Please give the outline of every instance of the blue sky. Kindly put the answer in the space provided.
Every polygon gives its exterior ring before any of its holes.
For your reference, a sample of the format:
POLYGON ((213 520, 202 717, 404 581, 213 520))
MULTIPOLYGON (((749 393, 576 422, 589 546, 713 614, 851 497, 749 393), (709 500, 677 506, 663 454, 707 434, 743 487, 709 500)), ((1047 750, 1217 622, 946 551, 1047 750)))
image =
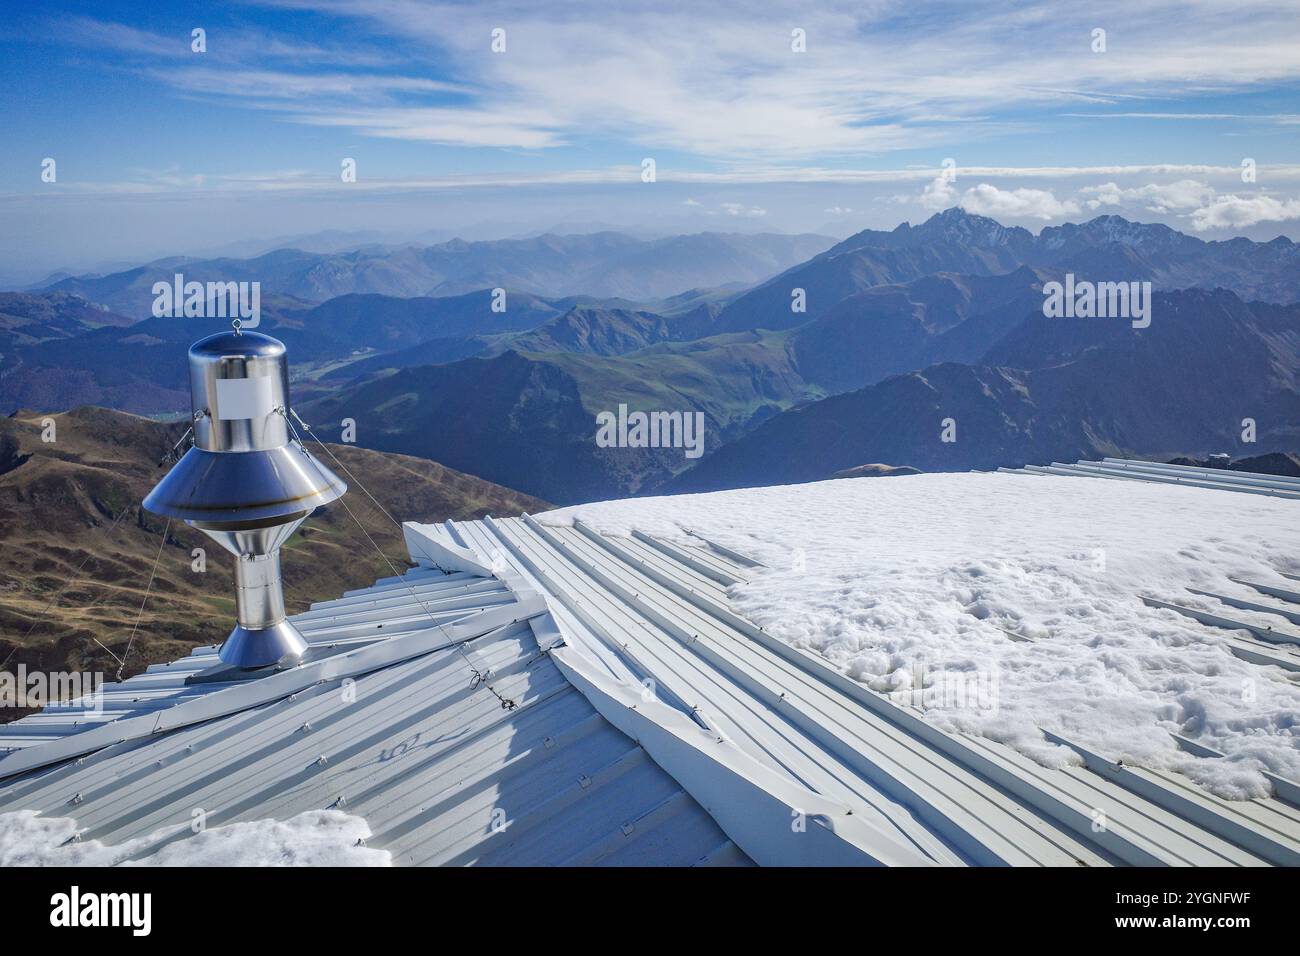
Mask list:
POLYGON ((849 232, 919 219, 952 204, 1030 228, 1112 212, 1213 238, 1300 234, 1300 18, 1290 2, 1016 2, 683 3, 533 2, 421 3, 414 0, 292 0, 241 4, 48 3, 15 9, 0 28, 0 211, 0 281, 34 280, 54 268, 103 268, 166 254, 197 254, 325 230, 358 231, 384 239, 482 238, 607 225, 650 233, 711 230, 849 232), (342 159, 356 159, 357 182, 340 181, 342 159), (41 161, 56 160, 57 182, 41 181, 41 161), (641 162, 655 159, 656 182, 642 182, 641 162), (206 31, 206 52, 191 49, 196 27, 206 31), (1241 163, 1255 160, 1255 181, 1242 182, 1241 163), (948 158, 956 163, 956 182, 939 177, 948 158), (505 51, 492 52, 493 30, 504 30, 505 51), (1096 50, 1095 29, 1105 29, 1105 51, 1096 50), (800 30, 806 50, 791 49, 800 30))

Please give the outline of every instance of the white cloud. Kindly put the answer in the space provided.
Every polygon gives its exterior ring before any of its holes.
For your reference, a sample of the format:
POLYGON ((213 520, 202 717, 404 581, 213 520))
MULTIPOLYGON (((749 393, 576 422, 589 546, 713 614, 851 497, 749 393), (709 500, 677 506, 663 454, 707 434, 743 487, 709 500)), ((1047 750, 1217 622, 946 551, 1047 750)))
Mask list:
POLYGON ((990 184, 983 183, 968 190, 963 194, 960 205, 970 212, 998 219, 1032 219, 1049 220, 1080 213, 1080 206, 1072 200, 1059 201, 1050 190, 1023 188, 1004 190, 990 184))
POLYGON ((164 79, 183 91, 234 97, 253 97, 264 100, 308 100, 321 98, 372 100, 394 94, 459 92, 463 89, 458 85, 424 78, 391 74, 321 73, 308 74, 260 69, 239 70, 222 67, 196 67, 152 71, 153 76, 164 79))
POLYGON ((1112 182, 1081 189, 1079 194, 1095 196, 1084 203, 1090 210, 1104 206, 1116 206, 1126 203, 1140 204, 1149 211, 1161 213, 1200 208, 1215 198, 1216 190, 1207 183, 1185 179, 1163 184, 1149 184, 1141 187, 1123 188, 1112 182))
MULTIPOLYGON (((359 66, 391 68, 394 58, 391 52, 359 49, 357 44, 342 46, 323 46, 256 31, 223 29, 211 39, 204 58, 228 63, 246 61, 262 64, 269 60, 282 60, 297 66, 307 63, 326 63, 332 68, 359 66)), ((52 27, 64 41, 86 48, 103 49, 156 59, 190 60, 194 58, 189 30, 164 34, 146 31, 124 24, 78 16, 59 21, 52 27)))
POLYGON ((957 204, 957 191, 945 176, 941 175, 927 184, 922 193, 920 201, 922 206, 927 209, 940 210, 945 209, 957 204))
POLYGON ((1119 119, 1139 119, 1193 121, 1197 120, 1216 121, 1234 120, 1263 122, 1281 125, 1294 125, 1300 122, 1300 114, 1254 114, 1232 113, 1106 112, 1104 113, 1063 113, 1062 116, 1072 118, 1119 119))
MULTIPOLYGON (((1189 89, 1237 90, 1300 78, 1300 21, 1286 5, 1268 0, 1240 0, 1236 3, 1102 0, 1074 10, 1043 0, 1017 4, 975 3, 947 6, 943 16, 899 18, 899 4, 885 0, 831 0, 814 8, 788 0, 775 0, 760 12, 741 0, 709 5, 613 5, 595 0, 574 0, 561 15, 523 0, 484 0, 471 6, 401 0, 267 0, 269 4, 357 19, 353 55, 372 58, 377 48, 367 34, 397 38, 401 73, 429 72, 468 89, 463 99, 427 114, 402 101, 361 111, 349 91, 295 120, 348 127, 371 135, 465 145, 559 146, 579 137, 683 151, 740 165, 917 148, 968 140, 973 121, 985 137, 1005 128, 1033 128, 1025 114, 1053 102, 1120 103, 1136 97, 1185 98, 1189 89), (1102 57, 1087 51, 1091 28, 1107 20, 1123 23, 1123 40, 1102 57), (789 22, 808 30, 808 53, 793 54, 789 46, 789 22), (508 28, 508 52, 495 56, 487 50, 493 26, 508 28)), ((174 41, 108 24, 100 32, 125 50, 174 50, 174 41)), ((215 71, 199 80, 259 107, 269 93, 232 85, 215 71)), ((307 65, 332 62, 315 47, 296 61, 307 65)), ((271 54, 291 45, 268 36, 271 54)), ((246 64, 261 63, 250 49, 246 64)))
POLYGON ((307 125, 348 128, 381 138, 422 141, 446 145, 537 149, 562 145, 565 141, 542 114, 493 110, 439 108, 397 108, 380 106, 372 108, 343 111, 337 113, 304 110, 295 113, 294 118, 307 125))
POLYGON ((767 213, 766 209, 754 206, 747 206, 743 203, 729 202, 720 203, 718 207, 724 211, 727 215, 735 217, 748 217, 755 218, 765 216, 767 213))
MULTIPOLYGON (((767 167, 698 171, 660 166, 659 181, 690 187, 692 196, 678 200, 682 206, 715 215, 741 216, 741 208, 772 222, 774 228, 790 228, 789 211, 770 190, 754 191, 764 197, 762 204, 737 204, 735 213, 713 205, 722 198, 702 191, 714 186, 781 184, 792 189, 807 184, 845 184, 860 188, 866 206, 827 206, 823 212, 882 227, 895 224, 875 217, 873 202, 938 211, 953 206, 1039 220, 1084 212, 1146 210, 1162 215, 1187 215, 1196 196, 1205 196, 1204 206, 1216 201, 1215 186, 1225 192, 1241 185, 1239 166, 1148 165, 1102 167, 958 167, 956 184, 946 183, 935 168, 910 167, 874 170, 830 169, 818 167, 767 167), (925 182, 921 193, 893 194, 885 191, 892 185, 925 182), (1042 188, 1029 190, 1018 203, 1006 201, 1027 181, 1038 182, 1042 188), (988 188, 981 193, 958 188, 968 182, 979 182, 988 188), (1024 210, 1034 198, 1039 215, 1024 210), (1143 181, 1178 176, 1170 183, 1143 181), (1116 177, 1098 185, 1099 176, 1116 177), (1083 187, 1072 179, 1093 182, 1083 187)), ((640 183, 640 165, 631 164, 605 167, 497 172, 489 170, 411 177, 364 176, 341 192, 337 174, 308 169, 270 169, 211 175, 172 166, 159 170, 131 170, 131 179, 115 181, 72 181, 51 186, 52 198, 66 197, 250 195, 356 197, 389 194, 431 194, 486 188, 607 185, 640 183)), ((1300 183, 1300 166, 1259 166, 1270 185, 1300 183)), ((16 199, 22 194, 0 192, 0 200, 16 199)), ((1211 215, 1216 223, 1229 214, 1220 209, 1211 215)), ((820 227, 800 220, 796 228, 820 227)))
POLYGON ((1280 198, 1265 194, 1251 195, 1221 194, 1210 184, 1195 180, 1183 179, 1178 181, 1123 188, 1113 182, 1081 188, 1079 196, 1091 196, 1083 202, 1088 209, 1137 205, 1148 211, 1160 214, 1189 213, 1192 228, 1196 231, 1219 229, 1240 229, 1266 222, 1284 222, 1300 220, 1300 199, 1280 198))
POLYGON ((963 193, 944 175, 940 175, 927 184, 921 195, 920 204, 926 209, 939 210, 959 206, 970 212, 995 218, 1048 220, 1078 213, 1081 208, 1072 200, 1061 201, 1049 190, 1022 187, 1006 190, 985 182, 970 188, 963 193))
POLYGON ((1266 195, 1250 196, 1224 195, 1218 197, 1204 207, 1191 213, 1192 226, 1197 232, 1213 229, 1239 229, 1265 222, 1283 222, 1300 220, 1300 199, 1279 199, 1266 195))
MULTIPOLYGON (((1020 188, 1004 189, 989 183, 983 183, 963 191, 941 175, 928 182, 918 201, 922 207, 935 210, 958 206, 970 212, 1005 220, 1028 219, 1049 220, 1078 215, 1084 211, 1137 205, 1148 212, 1164 215, 1190 213, 1191 227, 1197 231, 1216 229, 1240 229, 1263 222, 1284 222, 1300 220, 1300 199, 1281 199, 1267 195, 1245 197, 1220 193, 1210 183, 1186 178, 1164 183, 1124 186, 1112 181, 1078 189, 1078 199, 1059 199, 1051 189, 1020 188)), ((1239 176, 1239 169, 1225 167, 1217 172, 1239 176)), ((957 170, 958 178, 964 178, 969 170, 957 170)), ((913 202, 911 197, 895 197, 900 201, 913 202)))

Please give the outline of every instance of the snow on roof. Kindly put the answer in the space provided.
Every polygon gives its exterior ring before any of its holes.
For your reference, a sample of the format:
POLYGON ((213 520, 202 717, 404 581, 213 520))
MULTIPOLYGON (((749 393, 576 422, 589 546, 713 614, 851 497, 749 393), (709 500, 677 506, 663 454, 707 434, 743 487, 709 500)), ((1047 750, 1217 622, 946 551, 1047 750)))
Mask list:
MULTIPOLYGON (((859 579, 869 565, 903 559, 898 572, 906 575, 906 556, 888 546, 883 519, 869 535, 847 506, 887 514, 869 503, 876 494, 912 500, 922 514, 948 500, 957 486, 974 498, 990 488, 1005 494, 1034 482, 1026 478, 927 476, 922 478, 854 479, 817 485, 610 503, 515 519, 447 526, 455 541, 495 564, 507 562, 532 586, 546 593, 570 653, 602 663, 627 684, 651 687, 655 698, 693 716, 768 774, 767 787, 794 786, 805 803, 821 798, 842 809, 824 818, 839 824, 846 812, 872 832, 843 836, 876 862, 889 862, 899 844, 931 863, 1048 865, 1300 863, 1300 815, 1293 783, 1285 801, 1272 797, 1227 802, 1171 768, 1127 766, 1071 740, 1068 751, 1039 739, 1056 766, 1045 766, 987 736, 942 728, 944 716, 911 695, 889 696, 853 678, 825 658, 795 645, 771 624, 764 629, 737 612, 743 607, 758 619, 768 609, 817 607, 818 626, 833 632, 871 621, 854 602, 859 579), (831 573, 830 557, 842 558, 841 573, 831 573), (802 559, 787 542, 808 546, 802 559)), ((740 833, 732 820, 719 820, 724 830, 759 863, 785 848, 763 845, 769 834, 740 833)), ((918 547, 927 518, 895 513, 918 547)), ((1037 653, 1035 645, 1006 637, 1007 643, 1037 653)), ((606 717, 617 721, 616 709, 597 705, 606 717)), ((977 505, 968 514, 973 522, 985 517, 977 505)), ((1269 779, 1280 790, 1289 786, 1279 777, 1269 779)), ((1058 483, 1058 493, 1081 490, 1058 483)), ((715 815, 720 805, 701 798, 715 815)))
POLYGON ((107 722, 68 706, 5 727, 7 745, 30 744, 0 760, 0 849, 5 818, 31 830, 30 811, 74 819, 85 840, 130 847, 132 860, 176 844, 194 806, 215 807, 214 825, 302 820, 305 812, 342 811, 336 828, 366 826, 366 844, 402 863, 847 863, 928 865, 1300 864, 1300 800, 1294 748, 1300 660, 1274 613, 1232 606, 1256 631, 1219 627, 1223 598, 1283 610, 1285 585, 1270 598, 1238 582, 1286 582, 1300 567, 1286 550, 1295 503, 1276 498, 1081 477, 921 475, 605 503, 510 519, 406 526, 407 545, 421 569, 319 606, 294 620, 314 646, 304 666, 237 684, 186 683, 214 662, 212 648, 109 689, 107 722), (469 677, 455 643, 472 653, 514 710, 469 677))
MULTIPOLYGON (((728 592, 734 611, 794 646, 815 651, 844 673, 878 692, 909 697, 919 680, 989 690, 986 705, 931 707, 926 717, 938 726, 1002 741, 1047 766, 1061 766, 1077 757, 1040 735, 1043 729, 1114 759, 1187 774, 1223 798, 1264 797, 1273 789, 1264 772, 1300 781, 1300 700, 1294 643, 1250 641, 1283 666, 1262 666, 1234 655, 1231 645, 1242 637, 1143 602, 1144 598, 1211 611, 1219 594, 1271 603, 1242 581, 1295 587, 1281 572, 1300 573, 1300 512, 1291 500, 1103 479, 972 474, 929 474, 878 479, 855 479, 664 498, 618 501, 563 509, 540 517, 542 524, 559 525, 580 519, 606 535, 639 531, 684 543, 686 527, 758 558, 768 566, 728 592), (1179 734, 1226 755, 1209 761, 1183 750, 1170 734, 1179 734)), ((1300 630, 1281 617, 1239 608, 1231 616, 1294 642, 1300 630)))
POLYGON ((273 819, 244 821, 192 831, 194 821, 171 824, 147 835, 112 844, 84 838, 75 818, 44 816, 31 809, 6 814, 0 826, 0 866, 391 866, 391 853, 364 845, 372 835, 364 819, 336 810, 309 810, 284 821, 273 819))

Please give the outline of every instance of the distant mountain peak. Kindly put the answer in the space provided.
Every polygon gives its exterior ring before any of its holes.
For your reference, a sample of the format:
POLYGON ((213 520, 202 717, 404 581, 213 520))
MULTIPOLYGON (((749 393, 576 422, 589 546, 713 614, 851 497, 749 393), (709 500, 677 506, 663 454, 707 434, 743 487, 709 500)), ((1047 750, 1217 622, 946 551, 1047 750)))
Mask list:
POLYGON ((1005 245, 1021 240, 1032 240, 1032 234, 1020 227, 1007 227, 991 218, 969 212, 963 208, 954 206, 935 214, 919 226, 913 229, 913 233, 927 237, 937 234, 948 240, 961 240, 984 246, 1005 245))
POLYGON ((829 256, 864 248, 902 249, 940 242, 965 244, 977 248, 991 248, 1022 245, 1034 241, 1032 233, 1020 227, 1007 227, 991 218, 972 213, 960 207, 955 206, 934 214, 920 225, 913 226, 908 222, 902 223, 890 231, 864 230, 845 240, 823 254, 829 256))
POLYGON ((927 225, 934 222, 947 223, 967 222, 987 224, 993 226, 1001 226, 995 220, 969 211, 960 206, 953 206, 932 215, 923 225, 927 225))
POLYGON ((1187 235, 1160 223, 1139 223, 1114 214, 1105 214, 1079 224, 1069 223, 1043 229, 1039 238, 1047 249, 1060 248, 1080 239, 1090 245, 1109 243, 1125 246, 1141 252, 1187 251, 1204 245, 1203 241, 1187 235))

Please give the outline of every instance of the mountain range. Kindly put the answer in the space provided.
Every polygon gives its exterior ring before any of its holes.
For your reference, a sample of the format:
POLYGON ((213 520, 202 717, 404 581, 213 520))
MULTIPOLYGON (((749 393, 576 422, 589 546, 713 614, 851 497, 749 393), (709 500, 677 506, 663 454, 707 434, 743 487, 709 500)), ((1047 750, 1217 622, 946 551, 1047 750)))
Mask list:
MULTIPOLYGON (((1288 240, 1205 242, 1167 228, 1106 216, 1031 233, 956 209, 889 231, 867 230, 786 266, 769 257, 767 275, 710 273, 707 283, 655 301, 596 294, 623 288, 577 270, 557 296, 510 285, 502 304, 488 286, 456 295, 400 297, 353 291, 313 304, 293 282, 263 298, 263 329, 285 340, 294 364, 296 402, 321 434, 338 438, 351 418, 361 445, 426 458, 561 503, 671 490, 693 490, 823 478, 873 462, 930 469, 982 468, 1102 453, 1173 456, 1295 450, 1299 420, 1295 380, 1300 247, 1288 240), (1156 290, 1151 327, 1137 330, 1125 319, 1045 319, 1043 287, 1071 275, 1081 281, 1150 282, 1156 290), (619 410, 700 412, 705 425, 704 459, 688 458, 681 448, 601 448, 594 442, 596 414, 619 410), (1256 420, 1257 445, 1239 448, 1244 417, 1256 420), (941 442, 939 421, 955 419, 957 441, 941 442), (794 289, 801 289, 807 311, 791 310, 794 289)), ((22 308, 37 315, 51 297, 104 323, 82 329, 66 324, 13 345, 0 360, 0 400, 10 406, 61 408, 95 402, 158 416, 186 409, 184 345, 225 322, 151 318, 126 327, 119 314, 65 290, 35 294, 22 308)), ((566 255, 588 262, 628 262, 653 250, 658 264, 698 245, 597 234, 565 238, 566 255)), ((553 236, 497 249, 501 271, 534 277, 547 272, 553 236)), ((475 276, 489 244, 447 243, 437 256, 467 246, 461 278, 475 276)), ((359 252, 340 256, 354 265, 380 260, 359 252)), ((367 271, 349 266, 347 283, 367 271)))
POLYGON ((641 302, 659 300, 690 289, 715 287, 731 283, 753 284, 833 245, 832 237, 810 235, 702 233, 647 240, 611 231, 580 235, 544 235, 533 238, 469 242, 459 239, 428 246, 369 246, 345 252, 313 252, 282 248, 251 258, 166 258, 113 274, 65 277, 36 292, 69 292, 139 319, 151 316, 154 282, 171 282, 178 271, 189 281, 259 281, 263 295, 276 294, 314 303, 353 293, 371 293, 398 297, 455 296, 483 289, 503 288, 558 298, 575 293, 604 298, 620 297, 641 302))
POLYGON ((905 222, 890 232, 864 230, 762 284, 731 302, 719 317, 719 329, 792 327, 819 315, 855 293, 879 285, 906 282, 941 271, 983 276, 1007 273, 1023 266, 1073 273, 1080 278, 1096 280, 1150 281, 1159 289, 1224 287, 1246 298, 1287 303, 1300 301, 1300 246, 1283 236, 1263 244, 1240 238, 1209 243, 1159 224, 1139 224, 1110 214, 1083 223, 1044 228, 1037 236, 1020 227, 1006 227, 990 219, 954 208, 938 214, 917 227, 905 222), (791 311, 792 289, 805 289, 807 314, 791 311))
POLYGON ((867 461, 903 462, 924 470, 969 470, 1136 453, 1166 460, 1192 449, 1243 454, 1260 449, 1300 447, 1300 305, 1247 304, 1226 289, 1177 291, 1155 295, 1152 326, 1138 331, 1118 320, 1051 320, 1029 315, 974 364, 941 363, 784 412, 726 446, 665 486, 667 492, 688 492, 818 480, 867 461), (1255 421, 1254 447, 1243 442, 1246 418, 1255 421), (951 441, 944 441, 944 421, 952 421, 951 441))
POLYGON ((47 342, 65 340, 99 328, 123 328, 132 324, 135 320, 115 313, 73 294, 59 293, 37 296, 14 292, 0 292, 0 358, 18 349, 28 348, 47 342))
POLYGON ((594 442, 594 416, 603 410, 615 413, 621 403, 634 410, 679 410, 704 415, 706 452, 793 404, 820 395, 793 370, 787 352, 766 333, 742 333, 681 343, 663 343, 622 356, 572 352, 526 353, 509 348, 495 355, 400 369, 317 395, 299 406, 322 437, 339 438, 344 418, 354 422, 358 442, 369 447, 423 456, 550 500, 568 502, 631 494, 656 486, 691 463, 681 448, 598 448, 594 442))

